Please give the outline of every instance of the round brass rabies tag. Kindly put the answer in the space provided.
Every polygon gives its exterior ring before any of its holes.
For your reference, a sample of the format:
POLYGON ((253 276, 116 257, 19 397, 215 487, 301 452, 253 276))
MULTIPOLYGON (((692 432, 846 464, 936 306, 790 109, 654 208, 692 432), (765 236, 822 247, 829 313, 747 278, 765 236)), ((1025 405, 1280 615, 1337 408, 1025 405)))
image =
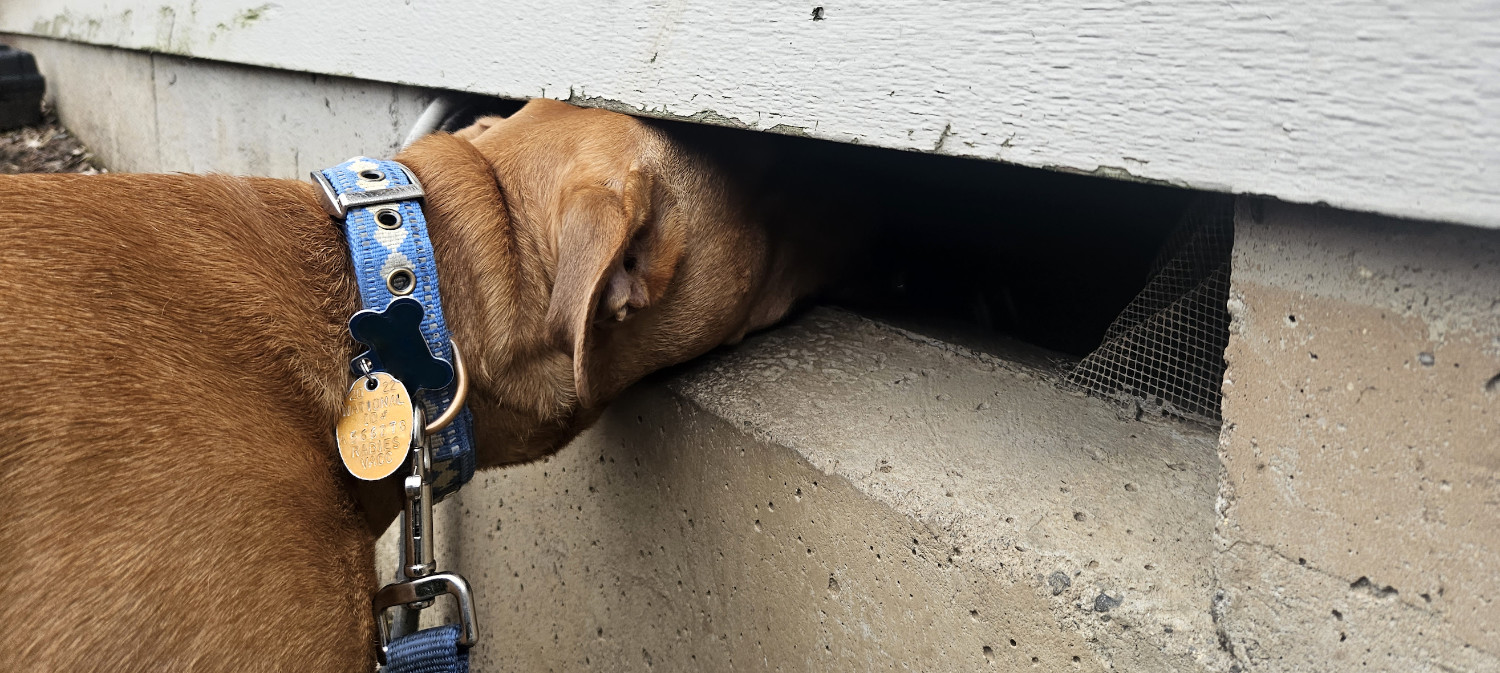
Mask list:
POLYGON ((402 465, 412 444, 413 407, 411 399, 403 384, 386 372, 375 372, 354 382, 346 396, 343 413, 337 424, 337 444, 345 466, 357 479, 378 480, 390 475, 402 465), (376 383, 373 389, 368 386, 371 379, 376 383))

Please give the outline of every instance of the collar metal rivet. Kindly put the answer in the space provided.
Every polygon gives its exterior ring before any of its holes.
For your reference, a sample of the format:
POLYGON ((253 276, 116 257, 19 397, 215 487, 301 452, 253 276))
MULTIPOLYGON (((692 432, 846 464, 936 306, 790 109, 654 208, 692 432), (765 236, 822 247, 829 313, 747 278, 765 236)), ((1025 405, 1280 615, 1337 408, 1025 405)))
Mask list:
POLYGON ((402 218, 398 210, 391 208, 380 208, 375 211, 374 216, 377 224, 381 229, 392 230, 400 228, 402 224, 402 218))
POLYGON ((411 294, 415 285, 415 280, 412 270, 405 268, 398 268, 391 271, 386 278, 386 284, 388 289, 393 295, 400 296, 405 296, 411 294))

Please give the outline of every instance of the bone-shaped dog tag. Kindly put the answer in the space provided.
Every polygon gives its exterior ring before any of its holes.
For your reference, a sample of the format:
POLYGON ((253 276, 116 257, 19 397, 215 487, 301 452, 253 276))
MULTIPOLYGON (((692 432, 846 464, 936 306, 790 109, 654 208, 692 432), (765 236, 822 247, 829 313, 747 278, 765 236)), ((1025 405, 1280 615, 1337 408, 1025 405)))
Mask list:
POLYGON ((353 315, 349 322, 350 332, 354 339, 369 346, 370 350, 356 357, 351 364, 351 372, 359 376, 363 364, 368 364, 373 369, 389 372, 411 390, 438 390, 447 386, 454 379, 454 369, 448 361, 433 355, 421 331, 426 309, 421 303, 409 297, 401 297, 392 301, 382 311, 364 310, 353 315))
POLYGON ((403 384, 384 371, 358 377, 346 396, 342 415, 337 424, 337 444, 345 466, 355 477, 365 480, 378 480, 388 476, 401 466, 412 443, 413 406, 411 398, 403 384))

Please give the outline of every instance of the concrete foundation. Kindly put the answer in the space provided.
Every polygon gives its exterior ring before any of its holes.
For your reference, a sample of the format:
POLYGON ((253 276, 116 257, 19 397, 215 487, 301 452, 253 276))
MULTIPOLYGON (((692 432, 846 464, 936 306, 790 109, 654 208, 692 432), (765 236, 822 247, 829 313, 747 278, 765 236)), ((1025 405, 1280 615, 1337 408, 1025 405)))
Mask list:
POLYGON ((261 68, 1 33, 0 41, 33 52, 47 81, 48 93, 64 125, 86 143, 109 170, 131 172, 219 172, 306 180, 309 171, 340 163, 354 155, 391 156, 432 97, 429 90, 390 84, 261 68))
POLYGON ((1220 535, 1225 637, 1237 660, 1275 670, 1500 670, 1500 456, 1500 236, 1494 232, 1352 215, 1333 210, 1245 200, 1237 214, 1231 309, 1234 316, 1225 384, 1220 535))
POLYGON ((455 504, 456 566, 479 579, 487 627, 504 637, 477 650, 478 665, 506 670, 971 670, 987 665, 1045 670, 1500 671, 1495 642, 1500 453, 1495 421, 1500 395, 1500 235, 1466 228, 1378 219, 1330 210, 1245 200, 1238 207, 1230 350, 1222 435, 1189 424, 1163 425, 1123 419, 1108 404, 1058 391, 1046 371, 826 309, 637 388, 573 445, 546 462, 484 475, 455 504))
POLYGON ((1122 420, 1111 405, 1058 390, 1045 373, 834 311, 821 310, 678 374, 642 385, 614 406, 594 428, 549 461, 479 476, 460 496, 456 566, 476 581, 490 639, 476 651, 476 670, 971 670, 990 665, 1045 670, 1194 670, 1225 667, 1211 613, 1216 434, 1192 425, 1162 426, 1122 420))

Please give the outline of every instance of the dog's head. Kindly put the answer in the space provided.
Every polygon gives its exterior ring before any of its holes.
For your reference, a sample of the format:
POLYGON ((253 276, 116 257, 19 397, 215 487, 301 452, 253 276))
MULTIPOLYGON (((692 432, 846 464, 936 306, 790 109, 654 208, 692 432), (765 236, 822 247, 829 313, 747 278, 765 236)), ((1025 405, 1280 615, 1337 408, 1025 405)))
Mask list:
MULTIPOLYGON (((477 345, 464 350, 479 353, 474 404, 483 466, 533 459, 554 450, 594 418, 603 405, 648 373, 692 358, 779 319, 819 282, 818 268, 803 261, 805 253, 756 212, 757 196, 741 188, 736 166, 726 166, 707 145, 691 143, 646 122, 612 112, 581 109, 553 101, 535 101, 509 118, 486 118, 452 136, 472 146, 494 174, 505 217, 487 220, 490 232, 466 232, 466 249, 452 251, 480 270, 460 285, 461 293, 483 297, 458 310, 482 312, 477 345), (498 435, 503 447, 486 447, 485 437, 498 435)), ((437 217, 454 208, 440 200, 452 180, 424 171, 437 217)), ((475 316, 452 315, 450 322, 474 324, 475 316)), ((447 219, 472 218, 455 210, 447 219)))

